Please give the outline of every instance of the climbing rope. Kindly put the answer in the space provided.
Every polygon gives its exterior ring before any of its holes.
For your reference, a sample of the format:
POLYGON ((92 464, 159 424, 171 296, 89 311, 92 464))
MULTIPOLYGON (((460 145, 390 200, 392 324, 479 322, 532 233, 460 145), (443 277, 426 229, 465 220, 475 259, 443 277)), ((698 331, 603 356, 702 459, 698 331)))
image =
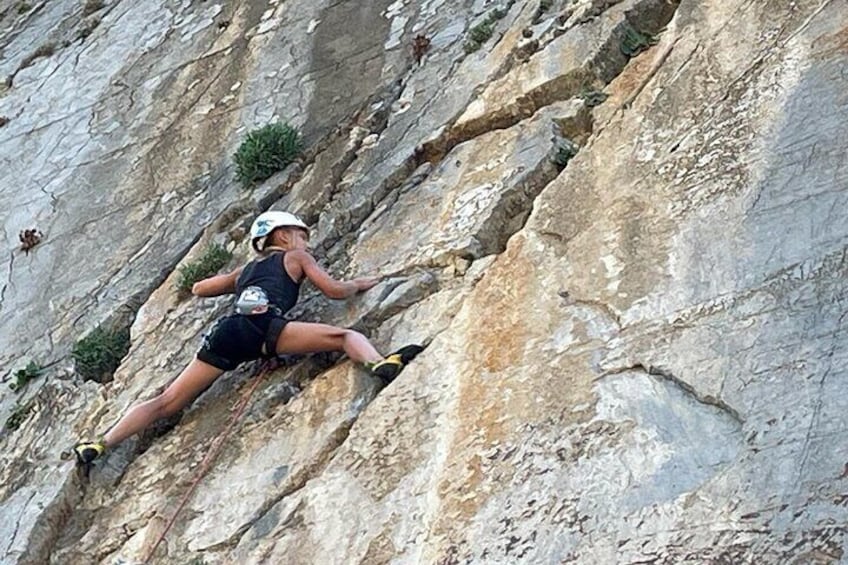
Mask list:
POLYGON ((158 548, 176 521, 178 516, 194 492, 200 481, 211 466, 232 429, 241 417, 253 394, 264 376, 273 370, 273 365, 266 363, 255 378, 253 383, 247 392, 242 398, 238 408, 227 423, 204 458, 189 488, 183 496, 177 508, 143 562, 145 564, 149 563, 158 548))

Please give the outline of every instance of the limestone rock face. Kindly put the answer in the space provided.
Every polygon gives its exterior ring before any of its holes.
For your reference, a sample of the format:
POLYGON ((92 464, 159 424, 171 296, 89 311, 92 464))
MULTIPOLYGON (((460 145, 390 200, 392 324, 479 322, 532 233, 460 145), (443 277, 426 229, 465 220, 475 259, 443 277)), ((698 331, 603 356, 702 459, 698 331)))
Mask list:
POLYGON ((6 381, 34 358, 46 371, 21 389, 0 391, 0 515, 2 563, 592 563, 838 563, 846 560, 848 486, 846 310, 848 267, 848 102, 846 96, 848 9, 838 0, 753 3, 740 0, 556 0, 552 2, 275 2, 264 3, 67 1, 15 5, 0 12, 0 118, 0 198, 9 257, 0 276, 0 368, 6 381), (175 290, 178 269, 215 241, 235 252, 230 268, 251 258, 242 233, 253 215, 269 206, 298 212, 314 226, 312 244, 324 266, 338 277, 385 274, 382 284, 347 302, 331 302, 306 288, 295 317, 362 329, 383 352, 413 341, 428 347, 388 388, 335 355, 306 356, 259 378, 249 364, 221 378, 180 416, 114 449, 84 478, 58 455, 76 439, 101 433, 131 406, 163 389, 192 357, 205 330, 231 307, 229 298, 187 299, 175 290), (230 156, 246 131, 274 119, 285 119, 303 130, 308 148, 298 163, 251 190, 241 189, 233 178, 230 156), (130 329, 131 347, 109 384, 81 381, 68 356, 76 340, 101 322, 130 329), (43 241, 28 251, 18 250, 18 231, 43 230, 43 241), (418 35, 430 40, 425 52, 412 53, 418 35))

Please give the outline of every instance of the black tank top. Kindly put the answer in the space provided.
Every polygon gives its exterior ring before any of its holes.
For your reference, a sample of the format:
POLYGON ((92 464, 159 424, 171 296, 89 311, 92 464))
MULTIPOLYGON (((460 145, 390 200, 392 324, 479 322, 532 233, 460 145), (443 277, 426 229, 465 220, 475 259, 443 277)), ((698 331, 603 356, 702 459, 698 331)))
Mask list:
POLYGON ((236 295, 240 294, 246 288, 250 286, 257 286, 262 288, 266 293, 270 302, 285 313, 296 304, 299 293, 300 283, 294 281, 285 270, 283 260, 284 252, 274 252, 270 256, 250 262, 246 265, 236 281, 236 295))

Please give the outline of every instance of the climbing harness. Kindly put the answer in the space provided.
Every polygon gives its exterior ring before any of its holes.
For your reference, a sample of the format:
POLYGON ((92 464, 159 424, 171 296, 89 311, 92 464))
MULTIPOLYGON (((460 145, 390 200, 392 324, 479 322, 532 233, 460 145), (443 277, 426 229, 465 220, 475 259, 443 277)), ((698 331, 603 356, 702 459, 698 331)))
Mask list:
POLYGON ((213 463, 234 426, 241 417, 251 398, 264 376, 272 371, 273 365, 265 362, 248 391, 242 398, 238 407, 224 428, 215 439, 212 445, 200 465, 193 480, 164 529, 142 563, 146 564, 150 562, 159 546, 166 537, 169 531, 173 526, 182 510, 193 494, 200 481, 213 463))
POLYGON ((248 286, 241 292, 235 303, 235 310, 238 315, 251 316, 263 314, 270 312, 274 315, 269 324, 263 340, 262 350, 263 356, 267 359, 276 357, 276 347, 279 336, 287 321, 279 308, 271 303, 265 290, 258 286, 248 286))

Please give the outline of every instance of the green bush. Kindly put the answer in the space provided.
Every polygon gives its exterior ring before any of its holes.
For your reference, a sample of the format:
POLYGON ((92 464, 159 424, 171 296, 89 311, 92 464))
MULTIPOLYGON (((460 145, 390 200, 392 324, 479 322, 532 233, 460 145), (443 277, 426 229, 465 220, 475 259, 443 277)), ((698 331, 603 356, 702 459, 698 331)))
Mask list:
POLYGON ((576 155, 579 150, 579 146, 567 139, 560 139, 555 147, 555 152, 552 159, 558 170, 561 171, 565 168, 570 160, 576 155))
POLYGON ((605 92, 596 89, 590 86, 587 86, 577 95, 582 98, 587 107, 592 108, 601 104, 609 97, 605 92))
MULTIPOLYGON (((497 20, 502 19, 508 12, 508 7, 496 7, 490 11, 484 19, 476 25, 470 28, 467 38, 463 45, 464 50, 467 55, 476 51, 493 35, 497 20)), ((512 2, 508 3, 511 7, 512 2)))
POLYGON ((180 291, 190 292, 193 284, 216 273, 229 262, 233 254, 220 244, 214 243, 206 248, 203 253, 198 259, 180 267, 180 274, 177 282, 177 286, 180 291))
POLYGON ((620 41, 620 48, 622 53, 629 57, 633 57, 658 42, 658 38, 652 35, 641 32, 627 23, 620 41))
POLYGON ((476 51, 481 47, 480 43, 471 39, 469 39, 464 42, 463 47, 466 54, 470 54, 476 51))
POLYGON ((5 429, 12 431, 17 430, 26 419, 32 409, 32 403, 18 404, 6 421, 4 425, 5 429))
POLYGON ((249 187, 268 178, 275 173, 282 170, 298 156, 304 147, 300 134, 296 129, 285 123, 272 123, 250 132, 234 154, 237 178, 245 187, 249 187))
POLYGON ((494 31, 494 22, 487 18, 487 19, 473 27, 469 30, 469 36, 471 40, 481 44, 488 40, 492 35, 494 31))
POLYGON ((102 383, 110 381, 121 360, 129 350, 129 329, 116 331, 108 330, 98 326, 88 335, 76 343, 72 351, 77 373, 86 380, 92 380, 102 383))
MULTIPOLYGON (((493 23, 497 20, 501 19, 507 15, 508 11, 508 7, 495 7, 490 13, 488 17, 489 21, 493 23)), ((512 2, 509 2, 510 6, 511 6, 512 2)))
POLYGON ((25 368, 17 371, 14 374, 15 381, 10 384, 10 388, 16 392, 20 390, 30 381, 40 376, 43 372, 43 368, 33 361, 30 361, 25 368))

